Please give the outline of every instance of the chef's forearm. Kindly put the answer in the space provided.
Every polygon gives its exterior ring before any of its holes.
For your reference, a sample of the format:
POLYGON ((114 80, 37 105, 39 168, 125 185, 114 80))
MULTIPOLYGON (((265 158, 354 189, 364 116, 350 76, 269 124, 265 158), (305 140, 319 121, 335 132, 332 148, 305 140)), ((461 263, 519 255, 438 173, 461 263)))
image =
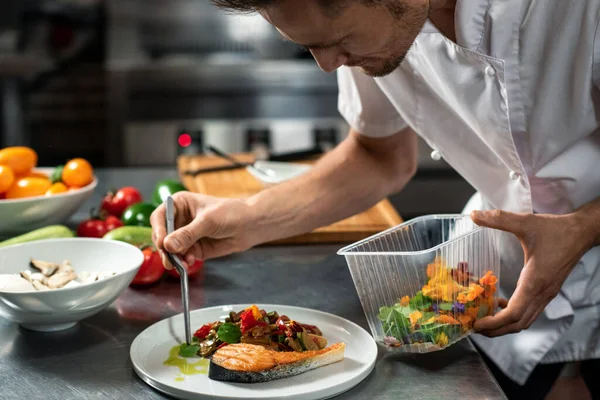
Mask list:
POLYGON ((596 246, 600 246, 600 196, 598 198, 582 206, 573 213, 573 217, 577 219, 579 224, 582 228, 584 239, 588 240, 590 248, 596 246))
POLYGON ((369 208, 388 195, 401 189, 412 177, 416 170, 417 146, 416 136, 412 130, 406 130, 390 137, 379 139, 367 139, 353 132, 338 146, 319 161, 312 170, 303 176, 261 192, 247 200, 254 210, 255 222, 254 231, 257 236, 255 240, 260 243, 279 239, 309 232, 321 226, 325 226, 353 215, 369 208))

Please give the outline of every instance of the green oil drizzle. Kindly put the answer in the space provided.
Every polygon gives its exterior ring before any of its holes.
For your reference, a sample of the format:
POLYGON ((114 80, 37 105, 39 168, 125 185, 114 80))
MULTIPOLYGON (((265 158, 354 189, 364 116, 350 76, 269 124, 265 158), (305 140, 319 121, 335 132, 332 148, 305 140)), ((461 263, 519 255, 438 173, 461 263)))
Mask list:
POLYGON ((185 380, 184 379, 183 377, 176 377, 175 380, 176 381, 180 382, 185 380))
MULTIPOLYGON (((203 358, 198 361, 194 363, 187 362, 187 359, 179 356, 179 345, 172 347, 169 353, 169 358, 163 362, 163 365, 172 366, 178 367, 180 372, 185 375, 208 374, 209 360, 203 358)), ((177 381, 182 381, 185 379, 182 377, 178 377, 174 379, 177 381)))

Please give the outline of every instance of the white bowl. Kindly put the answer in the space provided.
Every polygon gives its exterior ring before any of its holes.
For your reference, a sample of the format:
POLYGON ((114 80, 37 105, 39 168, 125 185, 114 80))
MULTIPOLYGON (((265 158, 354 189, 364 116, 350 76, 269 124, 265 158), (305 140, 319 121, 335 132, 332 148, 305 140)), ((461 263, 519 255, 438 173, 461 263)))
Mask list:
MULTIPOLYGON (((98 183, 95 176, 94 181, 86 186, 78 190, 49 196, 40 196, 20 199, 0 200, 0 237, 9 237, 18 235, 39 228, 49 225, 65 223, 91 196, 98 183)), ((54 168, 36 168, 34 171, 42 172, 46 174, 50 174, 54 168)))
POLYGON ((246 168, 248 172, 261 182, 265 187, 272 186, 299 176, 309 171, 312 167, 311 165, 296 163, 265 161, 255 161, 253 169, 251 165, 246 168), (272 175, 266 174, 256 170, 264 169, 272 171, 272 175))
POLYGON ((42 331, 55 331, 70 328, 79 321, 97 313, 113 302, 130 284, 143 262, 143 253, 139 248, 124 242, 93 238, 62 238, 35 241, 0 248, 0 274, 17 274, 24 270, 34 270, 28 265, 32 258, 50 262, 61 263, 68 259, 76 273, 87 272, 114 271, 116 275, 90 283, 68 288, 52 289, 44 291, 31 290, 22 292, 0 288, 0 316, 31 330, 42 331))

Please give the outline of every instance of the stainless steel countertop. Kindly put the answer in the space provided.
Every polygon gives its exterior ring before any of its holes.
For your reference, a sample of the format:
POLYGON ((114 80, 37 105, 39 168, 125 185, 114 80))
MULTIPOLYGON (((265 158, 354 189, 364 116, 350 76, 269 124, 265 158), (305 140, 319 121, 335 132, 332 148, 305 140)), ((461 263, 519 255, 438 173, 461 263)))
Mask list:
MULTIPOLYGON (((147 327, 158 321, 182 312, 179 284, 176 280, 165 280, 157 285, 143 289, 128 288, 113 304, 100 313, 81 322, 72 329, 56 333, 40 333, 24 330, 17 325, 0 318, 0 399, 44 399, 51 400, 88 399, 162 399, 167 398, 144 383, 133 370, 129 356, 129 348, 134 338, 147 327)), ((250 302, 295 305, 322 310, 349 319, 369 331, 367 323, 344 258, 335 254, 340 246, 315 245, 311 246, 260 247, 238 254, 207 262, 201 275, 190 283, 190 307, 194 309, 219 305, 250 302)), ((358 387, 335 398, 363 400, 460 398, 465 399, 506 399, 470 340, 466 339, 443 351, 420 355, 393 354, 381 349, 376 368, 358 387)), ((90 205, 99 199, 104 189, 133 183, 148 197, 156 179, 176 176, 175 171, 149 170, 119 170, 97 171, 101 183, 90 205)))

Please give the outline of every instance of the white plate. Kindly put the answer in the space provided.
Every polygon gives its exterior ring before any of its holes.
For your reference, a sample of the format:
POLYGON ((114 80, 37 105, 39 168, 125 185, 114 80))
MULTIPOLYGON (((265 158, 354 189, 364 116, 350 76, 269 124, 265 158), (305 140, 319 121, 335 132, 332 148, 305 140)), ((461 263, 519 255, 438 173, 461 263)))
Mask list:
MULTIPOLYGON (((160 391, 180 399, 258 399, 313 400, 330 398, 350 389, 367 377, 373 369, 377 358, 377 346, 371 335, 359 326, 341 317, 315 310, 290 306, 257 304, 258 307, 267 311, 275 311, 299 322, 318 326, 330 344, 343 341, 346 345, 344 360, 296 376, 263 383, 242 384, 210 380, 207 374, 184 375, 179 372, 179 368, 162 364, 169 356, 169 350, 185 341, 183 315, 181 314, 161 321, 149 327, 136 337, 131 346, 130 355, 135 371, 146 383, 160 391)), ((205 323, 225 319, 231 311, 239 311, 250 306, 250 304, 219 306, 191 311, 191 328, 193 333, 205 323)), ((199 358, 189 362, 198 362, 199 358)))

